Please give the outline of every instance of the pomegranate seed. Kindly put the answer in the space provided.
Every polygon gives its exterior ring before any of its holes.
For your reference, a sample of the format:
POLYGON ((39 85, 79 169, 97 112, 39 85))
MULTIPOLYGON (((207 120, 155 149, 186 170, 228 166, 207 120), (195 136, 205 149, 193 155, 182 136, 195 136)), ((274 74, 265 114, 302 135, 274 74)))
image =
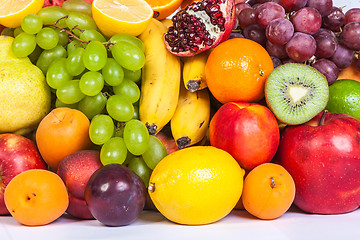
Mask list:
POLYGON ((199 47, 195 45, 193 45, 192 47, 191 45, 190 51, 194 53, 198 51, 199 49, 199 47))

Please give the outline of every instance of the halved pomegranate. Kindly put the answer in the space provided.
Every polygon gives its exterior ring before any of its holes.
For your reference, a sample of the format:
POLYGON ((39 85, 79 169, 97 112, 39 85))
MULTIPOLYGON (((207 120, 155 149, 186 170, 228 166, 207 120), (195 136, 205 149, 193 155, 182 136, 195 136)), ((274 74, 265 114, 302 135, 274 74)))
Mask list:
POLYGON ((181 10, 172 17, 173 24, 164 35, 164 40, 167 50, 173 54, 179 56, 191 56, 211 48, 226 40, 231 32, 236 20, 235 15, 235 0, 203 0, 198 2, 194 2, 186 7, 185 9, 181 10))

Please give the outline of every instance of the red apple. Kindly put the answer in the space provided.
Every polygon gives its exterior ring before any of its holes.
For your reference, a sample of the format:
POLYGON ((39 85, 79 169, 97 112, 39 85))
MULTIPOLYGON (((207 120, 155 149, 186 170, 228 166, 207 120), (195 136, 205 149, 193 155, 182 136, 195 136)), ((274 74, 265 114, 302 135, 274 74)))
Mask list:
POLYGON ((287 126, 282 133, 278 152, 276 157, 279 162, 292 176, 295 182, 296 188, 296 193, 294 203, 305 212, 325 214, 337 214, 349 212, 358 208, 360 203, 360 121, 354 118, 344 114, 328 113, 324 112, 319 114, 307 123, 296 126, 287 126))
POLYGON ((17 175, 20 173, 30 169, 47 169, 47 166, 43 160, 34 142, 29 139, 17 134, 1 134, 0 137, 0 215, 5 215, 9 214, 4 202, 4 191, 9 182, 17 175))
POLYGON ((229 102, 220 107, 213 117, 210 123, 209 132, 210 142, 212 146, 225 150, 232 155, 245 170, 250 170, 263 163, 270 162, 276 153, 279 143, 280 134, 276 118, 268 108, 259 104, 242 102, 229 102))
POLYGON ((67 213, 73 216, 78 218, 89 219, 89 213, 88 209, 85 210, 83 209, 86 204, 84 200, 85 195, 84 194, 87 183, 93 173, 98 169, 103 166, 100 160, 100 155, 98 151, 92 150, 80 150, 65 157, 60 163, 58 168, 57 173, 64 182, 68 190, 70 199, 69 206, 67 213))

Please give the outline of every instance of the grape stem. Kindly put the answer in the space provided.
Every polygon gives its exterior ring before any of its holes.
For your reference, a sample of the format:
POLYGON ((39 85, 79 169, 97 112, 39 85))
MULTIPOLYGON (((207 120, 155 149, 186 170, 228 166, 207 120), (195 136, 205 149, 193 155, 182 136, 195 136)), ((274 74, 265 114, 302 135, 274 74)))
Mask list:
POLYGON ((91 41, 85 41, 76 36, 72 31, 76 29, 82 32, 85 30, 83 30, 78 28, 78 25, 74 26, 71 30, 67 30, 58 26, 59 25, 56 25, 60 19, 67 17, 67 16, 60 18, 55 24, 51 24, 48 26, 52 26, 57 28, 61 30, 62 31, 66 32, 68 35, 82 43, 88 44, 91 41))

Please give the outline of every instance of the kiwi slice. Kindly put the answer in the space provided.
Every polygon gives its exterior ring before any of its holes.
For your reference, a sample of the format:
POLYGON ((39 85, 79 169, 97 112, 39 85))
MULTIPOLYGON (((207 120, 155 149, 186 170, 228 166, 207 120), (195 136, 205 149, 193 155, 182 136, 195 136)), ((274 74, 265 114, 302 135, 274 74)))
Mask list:
POLYGON ((284 123, 291 125, 295 125, 305 123, 314 117, 326 107, 329 97, 329 88, 328 83, 324 75, 311 66, 295 63, 289 63, 278 67, 271 72, 266 82, 265 89, 265 95, 268 106, 279 120, 284 123))

